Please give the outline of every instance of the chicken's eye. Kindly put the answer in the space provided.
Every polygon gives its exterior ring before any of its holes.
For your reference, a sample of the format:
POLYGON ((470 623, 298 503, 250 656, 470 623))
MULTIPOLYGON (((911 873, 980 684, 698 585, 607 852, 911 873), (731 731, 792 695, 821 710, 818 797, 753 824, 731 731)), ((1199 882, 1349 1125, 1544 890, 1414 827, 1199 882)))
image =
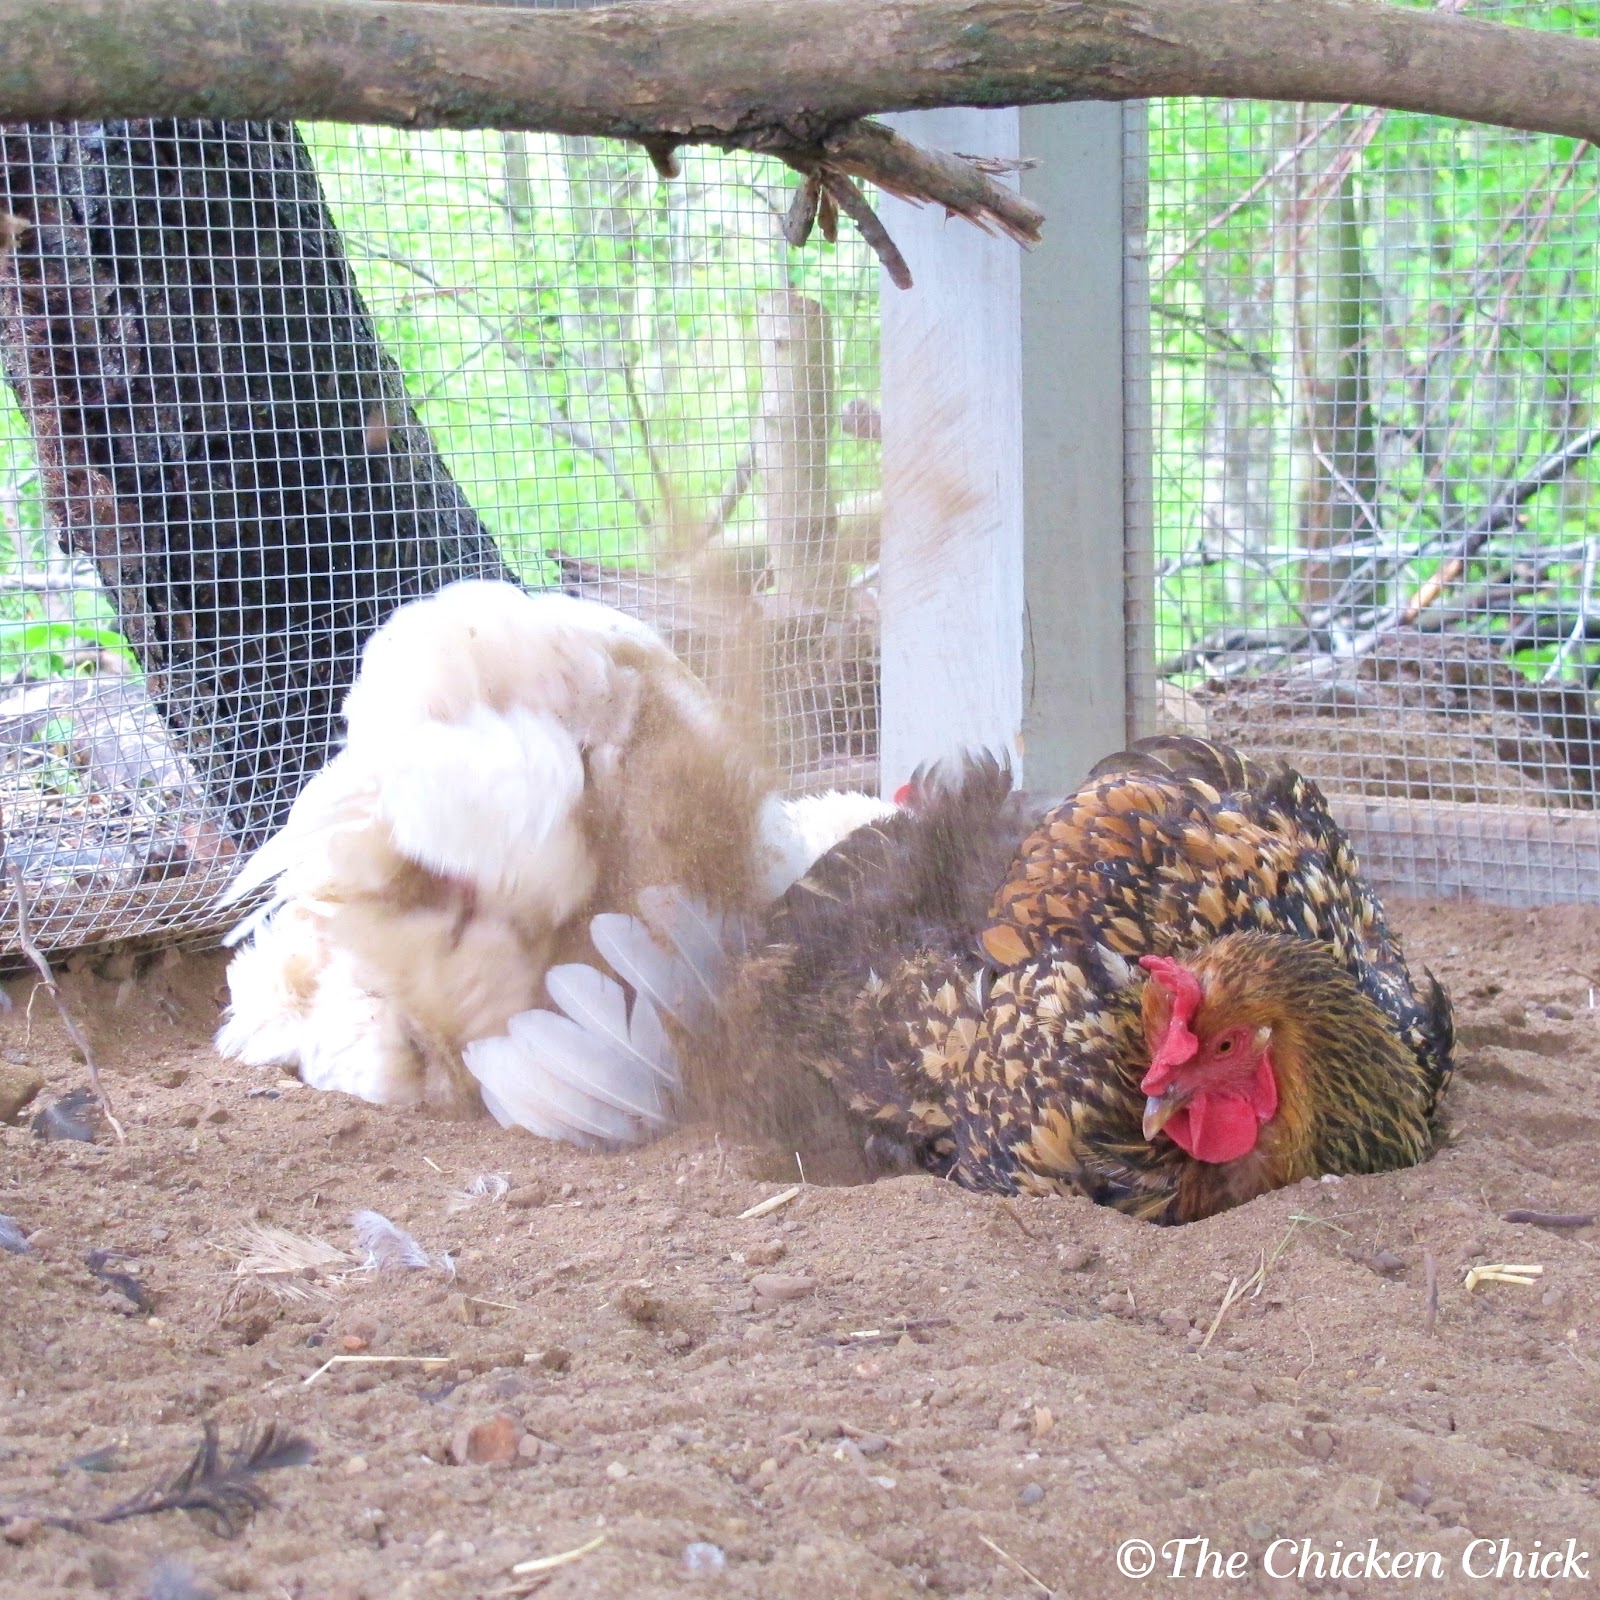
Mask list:
POLYGON ((1234 1046, 1234 1041, 1230 1038, 1223 1038, 1216 1043, 1215 1048, 1215 1054, 1224 1055, 1230 1053, 1234 1046))

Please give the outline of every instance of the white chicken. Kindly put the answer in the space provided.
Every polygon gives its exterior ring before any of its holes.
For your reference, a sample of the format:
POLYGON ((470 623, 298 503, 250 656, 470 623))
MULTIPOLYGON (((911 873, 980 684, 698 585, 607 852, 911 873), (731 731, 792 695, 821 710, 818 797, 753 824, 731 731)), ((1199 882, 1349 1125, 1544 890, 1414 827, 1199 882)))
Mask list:
POLYGON ((637 1140, 669 1121, 675 1065, 648 999, 653 947, 628 915, 654 885, 659 917, 716 926, 773 900, 843 835, 894 808, 866 794, 779 799, 730 717, 646 625, 599 603, 468 580, 401 608, 370 640, 345 706, 346 746, 305 786, 283 828, 248 860, 226 895, 231 904, 272 883, 272 897, 234 930, 229 1014, 216 1040, 221 1053, 252 1064, 295 1066, 306 1083, 380 1103, 486 1107, 501 1121, 578 1142, 637 1140), (620 988, 592 965, 600 955, 631 980, 640 997, 629 1010, 620 988), (547 1009, 547 977, 565 1017, 547 1009), (622 1048, 590 1048, 610 1033, 622 1048))

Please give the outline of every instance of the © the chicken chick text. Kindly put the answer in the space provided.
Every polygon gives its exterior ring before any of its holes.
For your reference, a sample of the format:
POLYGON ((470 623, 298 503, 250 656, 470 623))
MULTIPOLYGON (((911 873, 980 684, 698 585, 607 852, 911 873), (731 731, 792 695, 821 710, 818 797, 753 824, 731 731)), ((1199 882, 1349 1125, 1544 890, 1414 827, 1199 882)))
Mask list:
POLYGON ((1521 1545, 1509 1539, 1474 1538, 1454 1557, 1438 1551, 1384 1548, 1375 1537, 1362 1544, 1338 1540, 1323 1545, 1312 1539, 1284 1537, 1272 1540, 1261 1553, 1221 1548, 1203 1536, 1192 1536, 1159 1544, 1136 1538, 1125 1540, 1115 1551, 1118 1571, 1128 1578, 1243 1578, 1254 1572, 1281 1579, 1443 1579, 1447 1573, 1458 1573, 1469 1579, 1589 1580, 1590 1552, 1571 1539, 1548 1546, 1538 1538, 1521 1545))

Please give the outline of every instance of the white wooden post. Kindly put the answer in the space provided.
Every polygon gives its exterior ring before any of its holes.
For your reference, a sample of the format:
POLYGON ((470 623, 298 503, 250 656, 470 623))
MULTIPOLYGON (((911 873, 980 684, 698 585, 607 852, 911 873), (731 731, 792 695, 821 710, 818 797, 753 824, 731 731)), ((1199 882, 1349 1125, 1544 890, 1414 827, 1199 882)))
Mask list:
POLYGON ((1094 103, 1001 111, 939 110, 893 119, 909 137, 946 150, 1039 160, 1019 181, 1048 214, 1044 244, 1028 253, 930 209, 885 200, 883 217, 916 278, 909 292, 884 283, 882 312, 884 512, 880 592, 883 630, 881 784, 890 794, 920 762, 980 746, 1007 754, 1036 793, 1064 792, 1099 756, 1122 746, 1129 731, 1127 641, 1124 618, 1123 107, 1094 103))

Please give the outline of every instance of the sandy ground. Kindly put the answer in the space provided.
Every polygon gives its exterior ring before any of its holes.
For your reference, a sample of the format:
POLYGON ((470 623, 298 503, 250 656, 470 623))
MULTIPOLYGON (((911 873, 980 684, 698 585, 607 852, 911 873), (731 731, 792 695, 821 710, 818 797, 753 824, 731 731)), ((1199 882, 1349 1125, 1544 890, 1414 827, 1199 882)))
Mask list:
MULTIPOLYGON (((1599 1206, 1600 913, 1399 907, 1413 949, 1453 987, 1463 1036, 1451 1145, 1423 1169, 1302 1186, 1185 1230, 1159 1230, 1073 1200, 1001 1202, 922 1177, 803 1192, 764 1217, 740 1214, 782 1188, 782 1161, 694 1128, 634 1154, 586 1155, 479 1124, 381 1111, 219 1063, 207 1048, 222 977, 214 957, 72 973, 68 987, 102 1054, 126 1143, 41 1139, 27 1117, 83 1082, 44 997, 17 981, 0 1030, 0 1073, 40 1069, 47 1087, 16 1124, 0 1128, 0 1206, 32 1240, 29 1254, 0 1254, 0 1590, 15 1595, 358 1597, 805 1597, 1247 1594, 1583 1594, 1587 1581, 1463 1576, 1459 1561, 1473 1539, 1600 1554, 1600 1272, 1595 1231, 1506 1223, 1504 1211, 1583 1212, 1599 1206), (183 1510, 70 1530, 45 1519, 100 1512, 181 1468, 208 1418, 228 1445, 271 1418, 314 1441, 318 1460, 261 1479, 272 1499, 230 1540, 183 1510), (246 1230, 271 1225, 348 1250, 357 1209, 380 1210, 455 1268, 236 1277, 246 1230), (1314 1577, 1371 1540, 1376 1551, 1438 1557, 1421 1578, 1314 1577), (1203 1538, 1242 1570, 1232 1581, 1169 1576, 1178 1540, 1203 1538), (1540 1264, 1537 1283, 1463 1286, 1471 1264, 1540 1264), (1119 1576, 1118 1544, 1139 1537, 1156 1546, 1156 1576, 1119 1576), (153 1316, 85 1264, 96 1249, 146 1290, 153 1316), (480 1173, 507 1179, 502 1197, 461 1198, 480 1173), (588 1547, 567 1565, 515 1574, 517 1563, 588 1547), (333 1355, 444 1358, 346 1363, 318 1372, 333 1355), (1437 1315, 1429 1327, 1426 1259, 1437 1262, 1437 1315)), ((1492 1574, 1501 1549, 1475 1546, 1475 1569, 1492 1574)))

